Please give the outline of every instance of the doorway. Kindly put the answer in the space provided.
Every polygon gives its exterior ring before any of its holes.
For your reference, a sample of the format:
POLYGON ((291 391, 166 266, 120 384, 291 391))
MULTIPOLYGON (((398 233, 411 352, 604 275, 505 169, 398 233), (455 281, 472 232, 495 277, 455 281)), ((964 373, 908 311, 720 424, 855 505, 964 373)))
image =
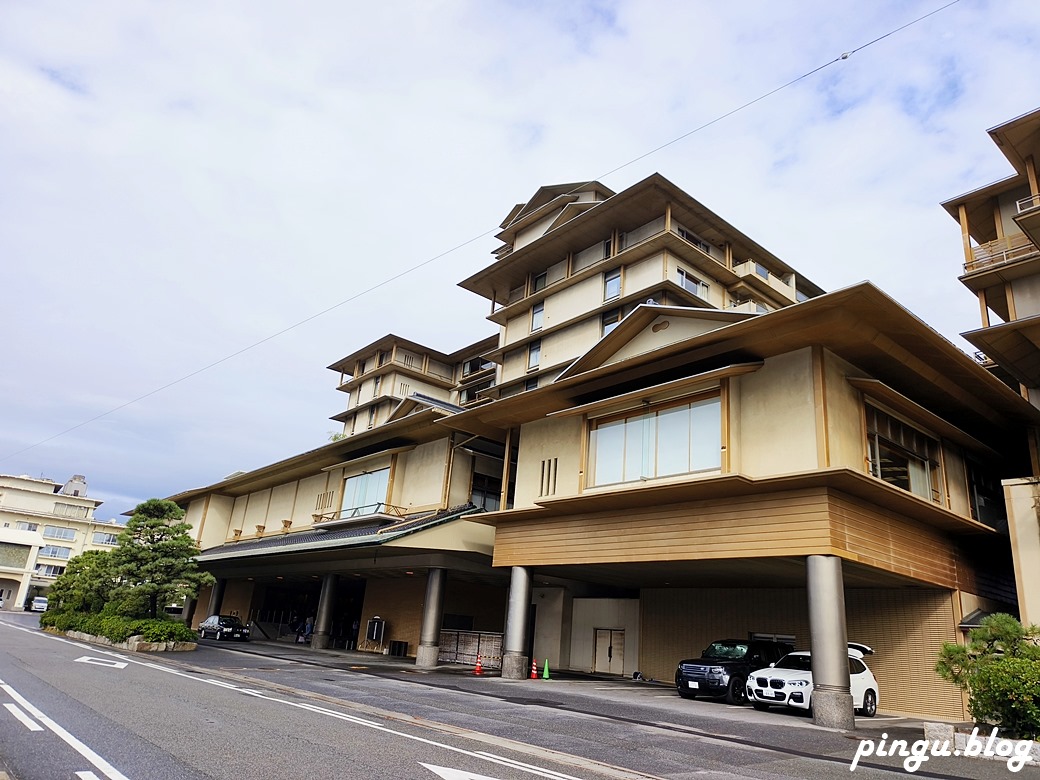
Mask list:
POLYGON ((624 675, 624 637, 625 633, 623 629, 608 629, 596 628, 595 633, 595 649, 594 672, 620 675, 624 675))

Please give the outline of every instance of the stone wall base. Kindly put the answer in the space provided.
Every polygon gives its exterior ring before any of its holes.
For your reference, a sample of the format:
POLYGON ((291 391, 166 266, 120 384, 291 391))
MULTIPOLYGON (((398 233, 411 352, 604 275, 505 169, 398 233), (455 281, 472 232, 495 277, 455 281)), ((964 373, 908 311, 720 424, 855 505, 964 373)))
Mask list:
POLYGON ((139 636, 131 637, 124 642, 115 643, 105 637, 96 636, 76 631, 69 631, 64 634, 69 638, 132 652, 174 652, 193 651, 198 647, 196 642, 171 641, 163 642, 146 642, 139 636))

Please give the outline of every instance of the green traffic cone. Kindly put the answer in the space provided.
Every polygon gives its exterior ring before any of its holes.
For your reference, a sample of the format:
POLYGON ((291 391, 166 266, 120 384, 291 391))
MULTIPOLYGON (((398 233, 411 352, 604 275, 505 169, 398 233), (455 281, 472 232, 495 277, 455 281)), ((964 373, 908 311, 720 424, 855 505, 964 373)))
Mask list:
POLYGON ((549 665, 548 658, 545 661, 543 673, 542 678, 546 680, 550 679, 549 665))

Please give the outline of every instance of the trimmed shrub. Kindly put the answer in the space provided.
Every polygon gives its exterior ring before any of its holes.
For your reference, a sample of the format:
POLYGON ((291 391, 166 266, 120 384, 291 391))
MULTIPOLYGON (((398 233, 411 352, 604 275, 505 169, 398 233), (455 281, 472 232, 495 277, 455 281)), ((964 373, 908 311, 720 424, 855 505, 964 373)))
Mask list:
POLYGON ((969 708, 973 718, 984 723, 997 724, 1011 735, 1021 739, 1040 739, 1040 661, 1026 658, 1007 657, 979 666, 973 675, 970 685, 971 694, 969 708))
POLYGON ((164 618, 150 619, 135 619, 113 614, 97 614, 49 610, 41 615, 40 626, 64 632, 78 631, 96 636, 104 637, 116 643, 124 642, 133 636, 141 636, 145 641, 154 642, 179 641, 195 641, 197 637, 196 632, 182 622, 164 618))

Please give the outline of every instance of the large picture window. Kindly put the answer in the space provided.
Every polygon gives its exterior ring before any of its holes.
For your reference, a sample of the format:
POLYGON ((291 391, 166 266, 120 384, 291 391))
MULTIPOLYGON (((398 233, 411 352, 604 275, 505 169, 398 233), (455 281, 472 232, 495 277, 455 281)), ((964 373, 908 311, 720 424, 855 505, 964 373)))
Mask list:
POLYGON ((345 513, 351 510, 364 509, 365 513, 381 511, 387 500, 390 468, 379 470, 356 475, 346 478, 344 485, 343 509, 345 513))
POLYGON ((941 473, 939 462, 940 445, 938 441, 904 422, 868 404, 866 409, 870 473, 894 486, 936 502, 943 501, 941 473))
POLYGON ((598 421, 590 436, 589 474, 591 485, 614 484, 681 474, 717 470, 721 469, 721 405, 719 396, 715 396, 654 408, 598 421))

